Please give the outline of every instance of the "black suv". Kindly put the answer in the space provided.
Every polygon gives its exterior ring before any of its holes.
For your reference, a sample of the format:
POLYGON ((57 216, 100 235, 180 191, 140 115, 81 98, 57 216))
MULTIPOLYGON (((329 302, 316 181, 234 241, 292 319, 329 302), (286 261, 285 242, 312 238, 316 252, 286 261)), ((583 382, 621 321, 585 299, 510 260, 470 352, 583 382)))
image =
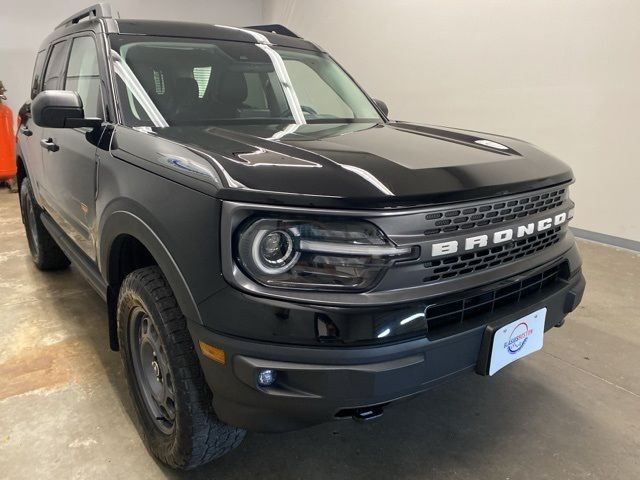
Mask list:
POLYGON ((325 51, 278 24, 243 28, 204 24, 114 19, 104 3, 85 9, 59 25, 42 45, 36 60, 30 101, 22 107, 17 147, 21 209, 33 260, 39 269, 52 270, 74 265, 107 302, 111 349, 120 350, 137 415, 149 448, 160 460, 176 468, 189 468, 214 459, 238 445, 246 431, 287 431, 339 418, 371 419, 390 403, 417 394, 461 372, 491 375, 510 362, 542 347, 543 332, 560 324, 579 303, 585 286, 579 254, 568 226, 573 207, 568 191, 573 178, 570 168, 527 142, 489 134, 388 120, 385 103, 370 98, 325 51))

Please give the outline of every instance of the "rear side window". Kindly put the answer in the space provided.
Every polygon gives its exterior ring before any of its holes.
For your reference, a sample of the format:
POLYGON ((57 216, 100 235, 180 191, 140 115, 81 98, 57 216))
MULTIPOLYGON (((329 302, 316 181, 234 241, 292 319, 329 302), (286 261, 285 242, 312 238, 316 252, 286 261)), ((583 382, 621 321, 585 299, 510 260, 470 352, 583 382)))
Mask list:
POLYGON ((37 55, 34 69, 33 73, 31 95, 31 99, 35 98, 35 97, 40 91, 40 85, 42 77, 42 72, 46 55, 46 50, 41 50, 37 55))
POLYGON ((67 42, 63 41, 54 45, 51 51, 45 72, 42 90, 50 90, 59 88, 59 79, 64 65, 67 48, 66 49, 67 42))
POLYGON ((85 117, 102 117, 102 112, 100 82, 100 77, 96 46, 92 37, 84 36, 86 37, 78 37, 73 40, 65 81, 64 89, 77 92, 80 96, 83 102, 85 117))
POLYGON ((164 75, 162 71, 154 70, 153 73, 154 80, 155 92, 158 95, 164 95, 166 89, 165 86, 164 75))
POLYGON ((198 85, 198 97, 203 98, 210 80, 212 67, 210 66, 203 67, 193 67, 193 77, 196 81, 198 85))

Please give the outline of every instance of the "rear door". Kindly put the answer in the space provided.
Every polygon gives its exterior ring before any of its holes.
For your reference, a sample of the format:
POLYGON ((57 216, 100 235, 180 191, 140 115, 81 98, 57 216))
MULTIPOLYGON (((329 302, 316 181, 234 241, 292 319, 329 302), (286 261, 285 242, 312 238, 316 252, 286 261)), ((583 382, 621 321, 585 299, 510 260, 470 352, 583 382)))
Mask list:
MULTIPOLYGON (((33 188, 37 190, 37 181, 42 177, 42 151, 39 144, 40 133, 40 128, 35 125, 30 115, 30 100, 20 110, 21 123, 18 127, 17 140, 24 158, 27 164, 28 172, 31 178, 33 188)), ((37 53, 33 74, 31 88, 31 100, 35 97, 41 88, 42 75, 48 51, 49 50, 45 49, 37 53)))
MULTIPOLYGON (((49 197, 48 202, 51 208, 51 214, 58 224, 77 245, 91 258, 95 258, 95 205, 97 158, 97 145, 104 127, 94 128, 63 128, 59 129, 45 128, 42 136, 44 153, 43 163, 49 197)), ((92 35, 86 34, 71 39, 67 65, 61 72, 60 89, 78 92, 83 102, 85 116, 104 118, 99 63, 95 39, 92 35)))
MULTIPOLYGON (((20 111, 21 123, 18 128, 17 136, 20 149, 24 157, 34 192, 39 203, 43 203, 41 196, 41 185, 43 181, 42 151, 40 140, 43 134, 42 129, 33 122, 30 111, 30 102, 27 102, 20 111)), ((58 69, 64 62, 66 43, 64 41, 55 44, 51 49, 45 49, 38 52, 34 68, 31 89, 31 101, 44 87, 44 73, 45 61, 49 60, 47 64, 49 86, 57 83, 58 77, 54 72, 56 64, 58 69)))

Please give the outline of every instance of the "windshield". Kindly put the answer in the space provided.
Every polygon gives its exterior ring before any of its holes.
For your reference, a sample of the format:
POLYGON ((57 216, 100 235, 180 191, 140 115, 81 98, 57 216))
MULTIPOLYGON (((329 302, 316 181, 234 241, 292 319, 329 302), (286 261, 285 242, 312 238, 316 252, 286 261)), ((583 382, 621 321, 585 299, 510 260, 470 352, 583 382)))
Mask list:
POLYGON ((340 67, 327 55, 310 51, 266 45, 226 41, 114 35, 111 39, 111 56, 124 123, 131 126, 163 127, 181 125, 284 123, 333 123, 378 122, 382 119, 366 96, 340 67))

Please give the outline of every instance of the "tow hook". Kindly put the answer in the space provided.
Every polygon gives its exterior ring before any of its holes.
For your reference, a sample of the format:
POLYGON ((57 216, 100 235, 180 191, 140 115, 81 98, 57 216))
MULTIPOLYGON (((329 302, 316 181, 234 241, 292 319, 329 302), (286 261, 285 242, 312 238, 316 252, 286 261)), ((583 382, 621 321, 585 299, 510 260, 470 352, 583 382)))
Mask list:
POLYGON ((352 416, 353 420, 361 422, 372 420, 380 417, 384 414, 382 406, 375 406, 373 407, 369 407, 356 409, 352 416))

